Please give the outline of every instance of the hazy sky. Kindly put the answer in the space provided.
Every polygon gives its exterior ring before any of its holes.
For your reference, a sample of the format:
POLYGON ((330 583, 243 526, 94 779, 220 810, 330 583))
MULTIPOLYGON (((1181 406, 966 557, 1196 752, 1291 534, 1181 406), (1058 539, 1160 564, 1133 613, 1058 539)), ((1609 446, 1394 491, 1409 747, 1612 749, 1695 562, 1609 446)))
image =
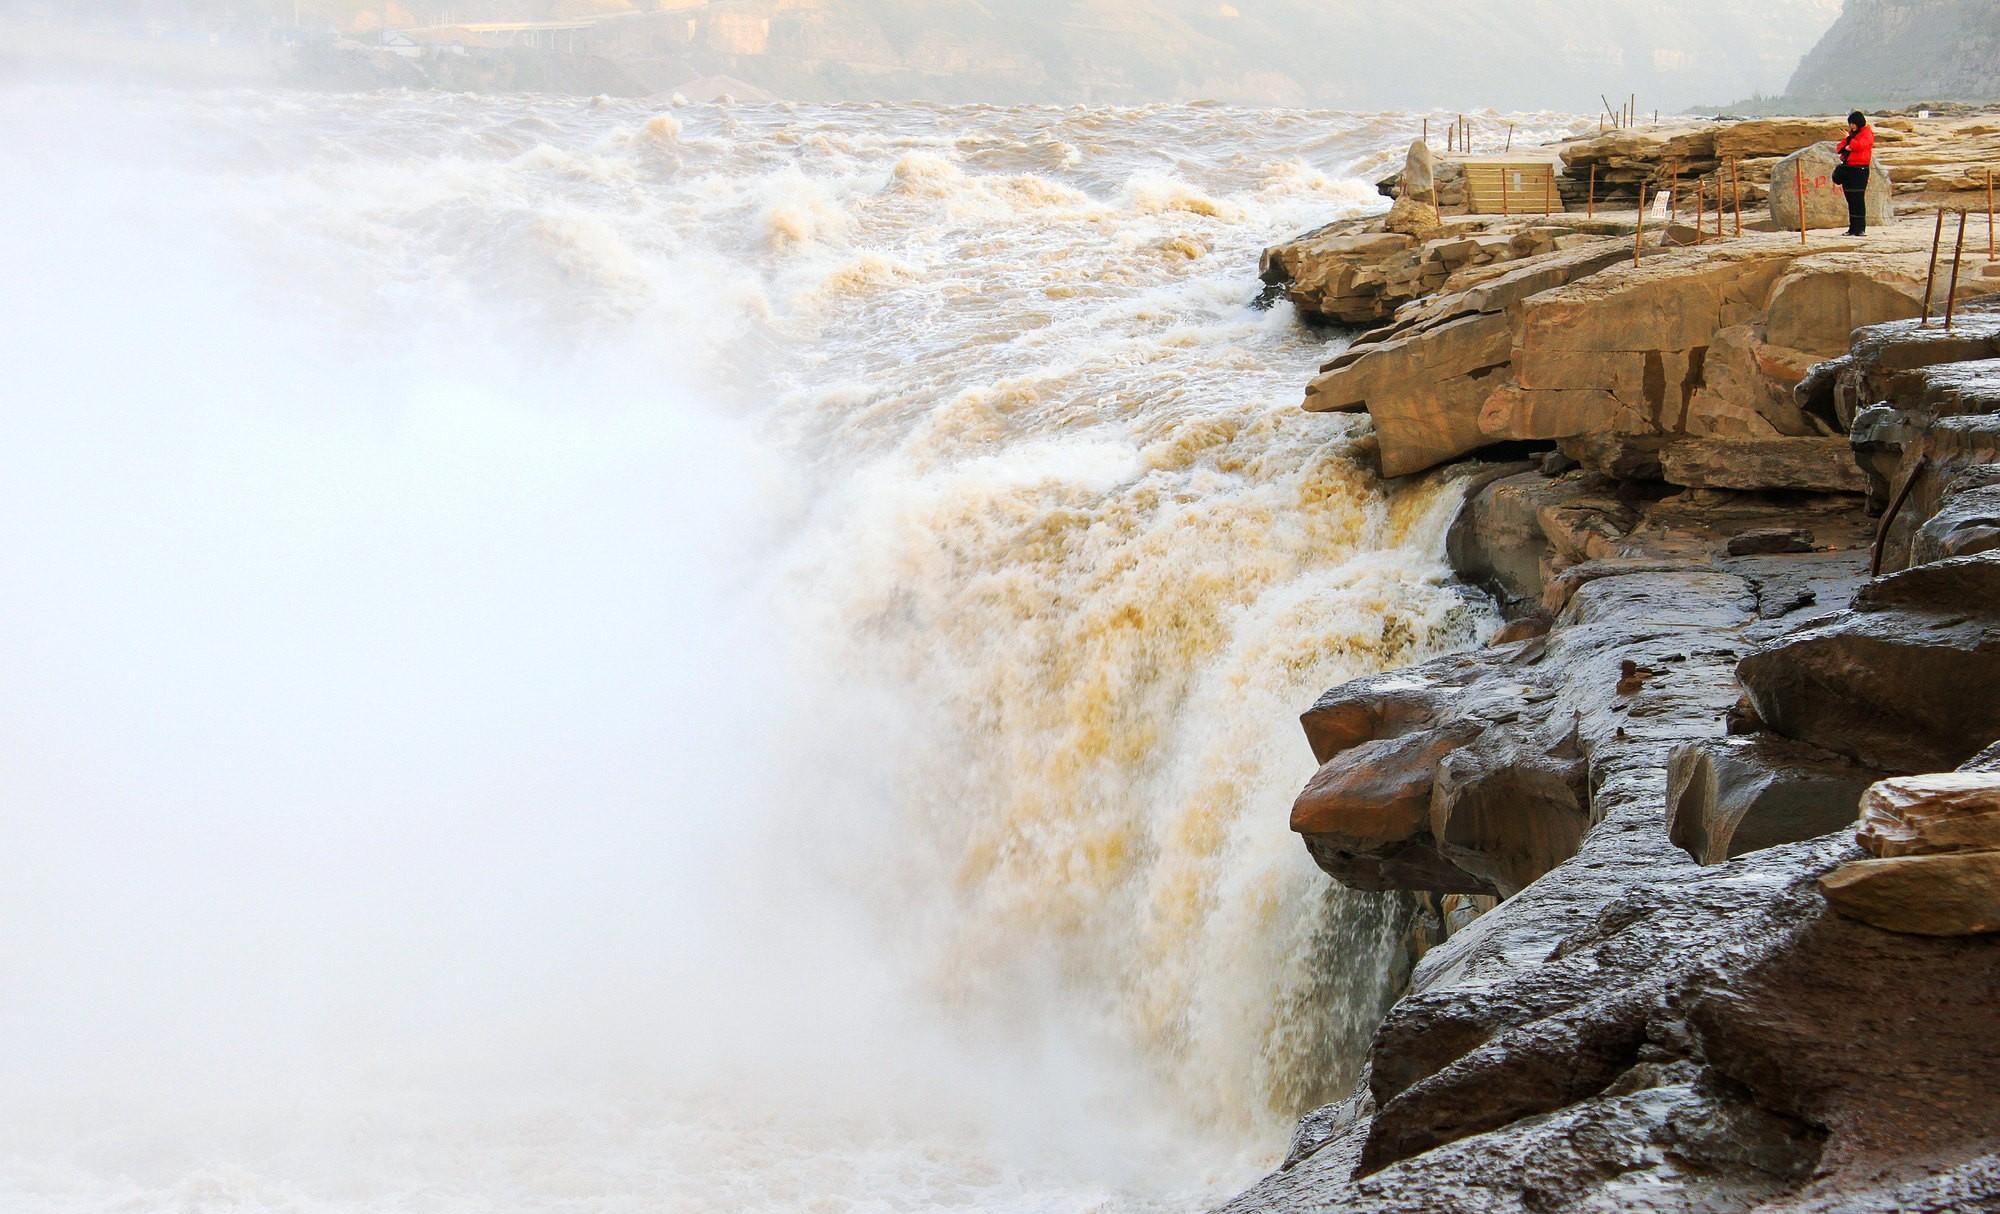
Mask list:
MULTIPOLYGON (((802 99, 901 99, 1116 102, 1207 98, 1251 103, 1354 107, 1555 108, 1590 113, 1600 100, 1638 93, 1641 109, 1712 105, 1781 90, 1800 59, 1839 14, 1840 0, 1688 0, 1669 6, 1646 0, 1432 0, 1421 5, 1358 0, 111 0, 73 5, 17 0, 0 8, 53 18, 144 15, 156 22, 191 22, 242 39, 250 26, 302 16, 309 24, 376 38, 382 28, 428 23, 606 16, 580 48, 616 66, 624 92, 658 92, 699 76, 728 74, 778 96, 802 99)), ((566 83, 559 73, 542 79, 558 91, 602 91, 600 81, 566 83)))

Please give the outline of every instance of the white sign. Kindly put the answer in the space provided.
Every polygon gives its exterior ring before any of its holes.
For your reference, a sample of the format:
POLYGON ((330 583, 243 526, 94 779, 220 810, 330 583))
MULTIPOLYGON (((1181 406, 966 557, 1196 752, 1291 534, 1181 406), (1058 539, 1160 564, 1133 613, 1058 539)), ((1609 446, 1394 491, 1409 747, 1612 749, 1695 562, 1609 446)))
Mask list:
POLYGON ((1651 217, 1655 219, 1664 219, 1668 216, 1669 206, 1669 191, 1656 191, 1650 210, 1651 217))

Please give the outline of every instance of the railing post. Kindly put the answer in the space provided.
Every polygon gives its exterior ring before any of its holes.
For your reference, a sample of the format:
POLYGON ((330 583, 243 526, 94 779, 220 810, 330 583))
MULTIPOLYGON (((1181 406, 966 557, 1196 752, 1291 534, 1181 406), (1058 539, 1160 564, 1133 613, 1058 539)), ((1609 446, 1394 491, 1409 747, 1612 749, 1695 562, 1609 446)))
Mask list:
POLYGON ((1967 218, 1967 211, 1959 210, 1959 220, 1950 281, 1947 294, 1945 318, 1945 325, 1948 331, 1952 327, 1959 273, 1960 261, 1962 255, 1967 218))
POLYGON ((1944 209, 1941 205, 1937 211, 1933 242, 1928 265, 1920 327, 1927 327, 1931 311, 1931 303, 1934 291, 1936 264, 1941 238, 1942 227, 1944 219, 1944 209))
POLYGON ((1639 208, 1637 214, 1637 223, 1635 228, 1634 267, 1639 266, 1641 262, 1644 222, 1647 201, 1644 190, 1646 182, 1642 181, 1640 191, 1639 208))
POLYGON ((1738 237, 1742 236, 1740 173, 1740 162, 1733 159, 1730 162, 1730 174, 1732 183, 1734 214, 1734 235, 1738 237))

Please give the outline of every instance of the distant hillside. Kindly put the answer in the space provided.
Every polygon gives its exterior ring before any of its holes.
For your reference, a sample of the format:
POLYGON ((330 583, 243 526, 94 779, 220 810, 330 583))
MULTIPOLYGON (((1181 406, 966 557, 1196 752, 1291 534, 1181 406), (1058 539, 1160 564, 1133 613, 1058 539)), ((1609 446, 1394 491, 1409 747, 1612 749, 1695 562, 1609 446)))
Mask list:
POLYGON ((1596 109, 1599 94, 1639 93, 1642 108, 1676 109, 1700 98, 1775 90, 1839 10, 1838 0, 1686 0, 1670 6, 1638 0, 1434 0, 1420 4, 1388 4, 1375 0, 696 0, 662 0, 676 11, 647 16, 643 0, 635 17, 605 21, 598 49, 658 85, 679 74, 736 76, 782 95, 805 99, 922 98, 951 101, 1127 101, 1207 98, 1255 104, 1596 109))
POLYGON ((1381 0, 94 0, 85 8, 54 0, 12 0, 33 31, 67 24, 99 39, 110 22, 155 43, 246 48, 298 45, 300 81, 336 88, 429 83, 438 87, 634 92, 662 91, 699 79, 725 77, 792 99, 1114 103, 1203 99, 1274 105, 1595 110, 1601 94, 1617 105, 1636 92, 1641 111, 1673 111, 1702 99, 1775 91, 1840 10, 1835 0, 1428 0, 1415 4, 1381 0))
POLYGON ((1800 64, 1787 87, 1787 98, 1831 109, 1942 100, 1982 101, 2000 99, 2000 0, 1847 0, 1845 11, 1800 64))

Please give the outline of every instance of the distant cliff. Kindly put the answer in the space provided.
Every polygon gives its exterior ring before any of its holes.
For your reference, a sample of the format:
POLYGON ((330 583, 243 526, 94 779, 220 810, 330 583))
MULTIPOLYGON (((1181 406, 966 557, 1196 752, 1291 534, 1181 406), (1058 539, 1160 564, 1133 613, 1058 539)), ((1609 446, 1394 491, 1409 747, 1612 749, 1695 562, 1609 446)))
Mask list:
POLYGON ((590 47, 656 88, 693 76, 732 75, 778 95, 802 100, 905 99, 1116 103, 1200 98, 1275 105, 1552 107, 1593 113, 1601 95, 1637 94, 1642 108, 1671 110, 1700 98, 1774 90, 1838 11, 1838 0, 1689 0, 1677 6, 1605 5, 1593 0, 1440 0, 1424 5, 1387 5, 1365 0, 1012 0, 679 0, 666 11, 605 18, 590 47))
POLYGON ((1992 0, 1847 0, 1843 14, 1797 68, 1786 91, 1791 99, 1824 103, 1832 108, 1941 100, 1988 100, 2000 98, 2000 4, 1992 0))

